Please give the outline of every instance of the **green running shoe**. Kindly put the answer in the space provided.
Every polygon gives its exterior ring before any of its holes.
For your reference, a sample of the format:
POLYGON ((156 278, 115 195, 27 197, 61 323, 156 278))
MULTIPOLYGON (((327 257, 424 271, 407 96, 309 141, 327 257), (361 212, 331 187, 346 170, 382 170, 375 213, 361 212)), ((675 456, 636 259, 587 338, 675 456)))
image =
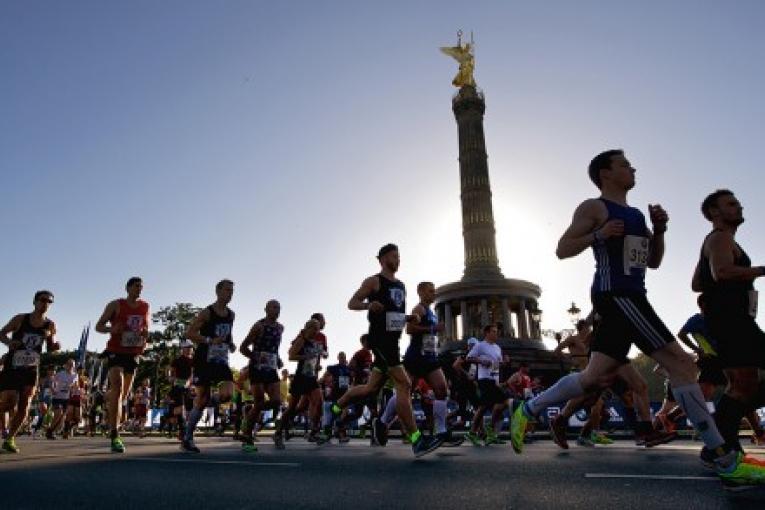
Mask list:
POLYGON ((483 444, 481 440, 480 436, 472 432, 468 432, 465 434, 465 438, 473 444, 473 446, 482 446, 483 444))
POLYGON ((111 440, 111 451, 115 453, 124 453, 125 451, 125 447, 123 442, 121 438, 117 437, 111 440))
POLYGON ((484 444, 484 445, 488 446, 493 444, 502 445, 506 444, 506 441, 500 439, 496 433, 488 433, 487 431, 486 438, 484 444))
POLYGON ((755 465, 744 462, 744 455, 739 451, 734 465, 727 471, 718 470, 718 474, 726 490, 735 492, 745 490, 757 486, 765 485, 765 467, 755 465))
POLYGON ((590 439, 593 444, 604 445, 609 445, 615 442, 602 433, 593 431, 590 435, 590 439))
POLYGON ((257 446, 254 444, 252 440, 246 441, 248 440, 246 440, 242 442, 242 446, 241 448, 244 453, 256 453, 258 450, 257 446))
POLYGON ((510 432, 511 441, 514 452, 518 454, 522 453, 526 431, 526 429, 529 419, 524 410, 525 408, 525 402, 522 402, 511 415, 510 432))
POLYGON ((18 447, 16 446, 14 437, 8 437, 2 444, 2 450, 9 453, 19 453, 20 451, 18 447))

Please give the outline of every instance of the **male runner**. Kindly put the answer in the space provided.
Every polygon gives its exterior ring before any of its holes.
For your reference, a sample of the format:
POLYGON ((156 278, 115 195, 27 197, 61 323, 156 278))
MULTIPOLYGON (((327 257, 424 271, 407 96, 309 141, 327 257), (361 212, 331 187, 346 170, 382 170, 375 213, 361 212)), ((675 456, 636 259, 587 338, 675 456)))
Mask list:
POLYGON ((646 268, 658 269, 664 254, 664 234, 667 228, 668 215, 660 205, 648 205, 653 229, 649 230, 642 212, 627 205, 627 193, 635 186, 635 170, 620 149, 602 152, 591 161, 589 168, 590 177, 601 192, 600 198, 586 200, 577 208, 570 226, 560 239, 556 252, 559 258, 571 258, 592 247, 595 255, 596 271, 592 288, 593 305, 601 320, 593 341, 590 363, 583 372, 566 375, 546 391, 518 407, 511 422, 511 434, 514 450, 518 453, 522 452, 526 422, 544 408, 608 385, 617 369, 628 362, 627 355, 633 343, 663 366, 670 376, 673 393, 714 457, 713 462, 724 485, 732 489, 753 484, 765 484, 765 468, 744 463, 740 454, 726 445, 706 406, 702 392, 696 380, 696 368, 691 358, 679 345, 672 334, 654 312, 646 297, 645 280, 646 268))
POLYGON ((228 306, 233 296, 234 285, 232 281, 224 279, 215 285, 216 301, 199 312, 189 326, 185 336, 197 345, 193 363, 193 382, 196 388, 196 395, 193 408, 189 414, 185 437, 181 444, 181 449, 187 452, 200 453, 193 441, 194 432, 205 408, 210 400, 212 387, 218 387, 218 403, 229 401, 233 394, 233 375, 229 365, 229 354, 235 352, 236 348, 232 338, 232 332, 235 314, 228 306))
POLYGON ((55 439, 55 433, 59 432, 66 419, 70 396, 77 382, 78 377, 75 368, 75 360, 69 357, 65 362, 61 370, 57 371, 54 377, 53 388, 53 397, 52 401, 53 407, 53 418, 51 423, 46 432, 46 439, 55 439))
POLYGON ((184 411, 185 403, 189 398, 189 385, 192 377, 193 365, 193 342, 189 340, 184 340, 180 342, 181 351, 180 355, 171 362, 169 370, 171 389, 169 393, 170 408, 172 413, 168 421, 169 426, 176 425, 178 429, 178 439, 182 442, 185 435, 185 415, 184 411))
POLYGON ((121 420, 123 401, 127 396, 132 386, 133 377, 139 361, 139 357, 144 351, 148 338, 148 327, 150 319, 149 304, 139 298, 144 285, 140 277, 131 277, 126 284, 127 298, 110 301, 95 326, 97 332, 110 335, 103 357, 107 359, 107 376, 109 387, 106 400, 107 408, 107 416, 112 452, 122 453, 126 450, 117 430, 121 420))
MULTIPOLYGON (((337 358, 338 363, 327 367, 326 373, 331 375, 331 384, 329 387, 329 391, 325 398, 325 402, 326 412, 323 413, 323 419, 324 433, 327 437, 331 437, 332 417, 329 407, 347 392, 351 384, 351 370, 348 364, 345 352, 340 351, 337 358)), ((337 432, 338 439, 342 443, 348 442, 348 437, 345 428, 342 424, 338 423, 337 432)))
MULTIPOLYGON (((757 314, 757 293, 754 289, 753 281, 765 273, 765 266, 752 267, 751 260, 735 239, 738 228, 744 222, 743 208, 733 192, 724 189, 713 192, 704 199, 701 210, 705 218, 712 223, 713 230, 706 236, 702 245, 700 258, 695 270, 692 283, 693 290, 702 292, 704 297, 704 319, 710 335, 717 343, 718 360, 728 379, 728 387, 716 405, 715 422, 728 446, 738 450, 742 449, 738 441, 738 434, 741 418, 762 403, 758 399, 759 380, 758 369, 765 368, 765 335, 754 320, 757 314)), ((675 394, 680 404, 681 398, 675 394)))
POLYGON ((351 388, 331 409, 337 417, 342 413, 342 409, 355 400, 364 399, 379 392, 388 377, 392 378, 395 386, 397 398, 397 414, 411 442, 414 454, 419 457, 428 453, 440 446, 441 440, 436 437, 425 439, 417 427, 411 406, 411 383, 401 363, 399 341, 406 323, 418 324, 420 317, 416 315, 407 316, 405 300, 406 293, 404 284, 394 276, 399 267, 400 259, 398 248, 393 244, 388 244, 380 248, 377 257, 381 267, 381 272, 365 279, 349 301, 348 309, 358 311, 367 311, 369 324, 369 344, 374 354, 373 371, 367 384, 351 388))
POLYGON ((15 315, 0 331, 0 341, 8 347, 8 351, 4 357, 0 374, 0 417, 17 409, 8 425, 8 432, 1 449, 12 454, 20 451, 15 443, 15 437, 28 415, 30 403, 38 381, 40 360, 44 344, 48 352, 57 350, 61 347, 55 340, 56 326, 46 315, 55 297, 50 291, 42 290, 35 293, 33 300, 34 309, 31 313, 15 315))
MULTIPOLYGON (((240 352, 249 359, 248 370, 249 378, 254 397, 254 404, 246 415, 242 428, 242 447, 244 451, 251 452, 257 451, 253 439, 253 430, 255 426, 262 426, 261 412, 270 408, 276 418, 281 406, 280 382, 278 373, 279 365, 279 348, 281 343, 284 326, 278 322, 280 311, 280 303, 272 299, 265 304, 265 317, 254 324, 240 347, 240 352), (269 402, 264 401, 267 393, 269 402)), ((283 448, 283 437, 275 433, 274 440, 278 448, 283 448)))
MULTIPOLYGON (((419 324, 408 323, 406 329, 410 337, 410 344, 405 353, 403 362, 407 373, 414 386, 418 380, 424 380, 433 392, 433 418, 436 434, 441 442, 454 446, 461 444, 462 438, 455 440, 447 429, 446 420, 448 412, 447 403, 448 386, 439 359, 439 346, 437 334, 444 330, 444 324, 439 322, 432 308, 435 298, 435 285, 431 282, 420 282, 416 288, 420 300, 411 313, 422 318, 419 324)), ((380 444, 385 444, 388 428, 395 418, 395 411, 398 397, 394 394, 387 404, 382 420, 375 421, 375 436, 380 444)))

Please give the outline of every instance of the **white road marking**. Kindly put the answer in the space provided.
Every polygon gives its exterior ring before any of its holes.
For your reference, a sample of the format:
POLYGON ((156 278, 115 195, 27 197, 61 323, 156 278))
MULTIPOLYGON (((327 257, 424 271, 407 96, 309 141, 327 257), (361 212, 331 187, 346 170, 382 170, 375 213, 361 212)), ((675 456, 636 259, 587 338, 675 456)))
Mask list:
POLYGON ((603 479, 636 479, 659 480, 681 480, 719 482, 719 477, 699 476, 662 475, 621 474, 607 473, 586 473, 584 478, 603 479))
POLYGON ((120 459, 123 460, 131 460, 155 462, 176 463, 214 464, 225 465, 239 465, 262 466, 291 467, 299 467, 301 463, 283 462, 257 462, 233 460, 229 461, 223 460, 213 460, 190 458, 163 458, 126 456, 120 459))

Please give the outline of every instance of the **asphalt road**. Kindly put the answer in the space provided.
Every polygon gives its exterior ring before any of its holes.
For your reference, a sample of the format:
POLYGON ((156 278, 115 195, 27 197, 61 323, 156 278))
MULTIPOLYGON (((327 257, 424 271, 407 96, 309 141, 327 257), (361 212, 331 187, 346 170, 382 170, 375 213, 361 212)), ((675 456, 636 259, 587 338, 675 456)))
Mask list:
MULTIPOLYGON (((121 509, 125 508, 248 509, 352 508, 362 510, 378 508, 411 509, 544 509, 585 508, 589 510, 642 508, 647 509, 765 508, 765 487, 735 494, 725 493, 714 475, 702 468, 697 459, 700 443, 681 441, 649 450, 624 439, 613 445, 590 449, 574 446, 566 452, 544 439, 527 445, 523 455, 515 455, 509 446, 504 446, 443 448, 418 460, 413 458, 410 448, 393 439, 385 448, 370 448, 367 441, 355 440, 346 445, 330 444, 318 446, 293 438, 284 451, 276 451, 268 437, 261 437, 257 454, 244 454, 231 438, 198 438, 201 455, 180 453, 177 443, 171 439, 126 437, 126 454, 111 454, 104 438, 79 438, 51 441, 25 437, 16 441, 23 453, 0 455, 0 509, 121 509)), ((765 449, 752 448, 751 453, 765 458, 765 449)))

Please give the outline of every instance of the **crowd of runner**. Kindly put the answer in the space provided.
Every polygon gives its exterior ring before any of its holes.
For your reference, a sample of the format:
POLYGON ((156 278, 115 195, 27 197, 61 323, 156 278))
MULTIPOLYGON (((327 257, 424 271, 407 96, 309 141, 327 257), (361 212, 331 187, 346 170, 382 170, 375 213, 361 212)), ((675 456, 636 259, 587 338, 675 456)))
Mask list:
POLYGON ((313 313, 290 343, 286 361, 279 357, 285 328, 279 321, 281 306, 275 299, 265 304, 265 316, 254 324, 240 344, 231 337, 235 315, 229 307, 235 283, 223 279, 215 285, 215 301, 197 314, 186 330, 169 370, 170 390, 157 397, 146 379, 136 383, 133 378, 149 339, 149 304, 140 298, 144 282, 135 276, 126 282, 127 297, 109 302, 94 329, 109 337, 101 358, 106 376, 93 381, 70 358, 60 367, 45 367, 40 375, 41 353, 59 350, 54 322, 46 316, 55 296, 45 289, 34 294, 34 311, 14 316, 0 331, 0 341, 7 346, 0 373, 0 427, 3 431, 2 452, 19 453, 15 438, 24 431, 50 440, 69 437, 74 433, 107 434, 112 452, 126 451, 120 434, 127 430, 143 437, 150 408, 164 406, 160 430, 177 436, 183 452, 200 453, 193 439, 205 414, 208 427, 222 435, 229 427, 245 453, 257 453, 258 431, 271 427, 275 448, 284 449, 299 420, 309 442, 348 441, 350 428, 363 435, 368 430, 372 444, 384 447, 395 424, 418 458, 443 446, 503 444, 502 433, 508 415, 511 448, 520 455, 538 414, 559 405, 560 413, 549 421, 550 435, 558 447, 568 448, 569 419, 582 408, 588 417, 577 438, 578 446, 608 445, 613 441, 600 430, 605 401, 620 398, 637 443, 650 448, 675 439, 678 420, 688 421, 703 444, 699 457, 731 491, 765 483, 765 462, 745 453, 738 434, 742 418, 751 423, 754 444, 765 444, 756 409, 765 405, 765 396, 759 370, 765 366, 765 336, 756 323, 757 297, 753 282, 765 273, 765 266, 754 266, 734 237, 743 220, 743 208, 731 190, 718 190, 704 198, 700 210, 713 229, 702 241, 690 288, 698 294, 699 313, 690 318, 675 337, 663 323, 646 298, 645 273, 661 266, 669 216, 660 205, 649 205, 650 228, 642 211, 627 204, 627 194, 635 185, 635 170, 620 149, 597 155, 589 165, 589 176, 601 195, 580 203, 555 252, 563 260, 593 249, 596 267, 591 293, 593 310, 555 350, 557 355, 566 354, 574 369, 545 390, 524 363, 507 379, 508 359, 498 344, 498 324, 483 324, 481 338, 469 338, 461 351, 444 351, 439 343, 445 328, 434 312, 435 284, 425 280, 416 285, 417 303, 408 310, 406 286, 396 277, 400 261, 398 247, 388 243, 377 252, 380 271, 364 280, 348 302, 348 309, 366 313, 370 329, 360 337, 360 349, 349 358, 340 352, 337 363, 325 367, 329 354, 323 314, 313 313), (656 361, 656 376, 666 378, 666 398, 660 410, 652 417, 646 381, 627 356, 632 344, 656 361), (229 357, 237 350, 249 360, 246 366, 234 371, 229 357), (414 394, 425 419, 415 419, 414 394), (405 332, 410 338, 402 357, 400 340, 405 332), (297 364, 293 374, 284 369, 285 361, 297 364), (707 405, 717 392, 713 414, 707 405))

